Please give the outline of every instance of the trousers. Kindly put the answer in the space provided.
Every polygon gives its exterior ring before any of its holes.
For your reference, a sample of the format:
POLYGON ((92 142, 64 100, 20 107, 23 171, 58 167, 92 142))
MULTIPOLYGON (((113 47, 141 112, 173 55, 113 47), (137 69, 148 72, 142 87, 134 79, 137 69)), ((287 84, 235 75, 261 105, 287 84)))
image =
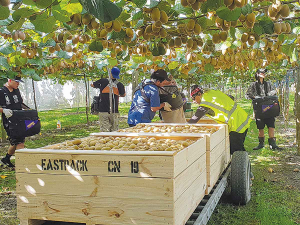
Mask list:
POLYGON ((110 114, 107 112, 99 112, 99 118, 100 128, 100 132, 110 132, 115 131, 119 129, 119 113, 114 113, 110 114))

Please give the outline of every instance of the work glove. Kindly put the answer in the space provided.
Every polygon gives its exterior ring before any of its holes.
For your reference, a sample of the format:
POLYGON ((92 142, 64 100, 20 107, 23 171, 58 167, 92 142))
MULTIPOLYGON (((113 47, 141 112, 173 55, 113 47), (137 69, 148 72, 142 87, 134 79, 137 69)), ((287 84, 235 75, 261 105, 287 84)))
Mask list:
POLYGON ((164 110, 168 111, 172 111, 171 108, 172 107, 168 102, 164 102, 165 106, 164 104, 164 110))
POLYGON ((255 96, 254 99, 259 99, 263 97, 260 96, 255 96))
POLYGON ((3 113, 4 113, 6 118, 8 118, 12 116, 13 115, 13 111, 10 109, 3 109, 3 113))

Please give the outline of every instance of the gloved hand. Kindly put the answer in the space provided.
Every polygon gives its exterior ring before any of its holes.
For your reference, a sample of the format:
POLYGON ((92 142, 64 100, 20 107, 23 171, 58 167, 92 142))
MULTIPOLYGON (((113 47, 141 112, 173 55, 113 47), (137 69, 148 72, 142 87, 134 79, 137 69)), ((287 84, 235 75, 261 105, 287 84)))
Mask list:
POLYGON ((6 118, 8 118, 12 116, 13 115, 13 111, 10 109, 5 109, 4 107, 3 112, 5 114, 6 118))
POLYGON ((260 99, 262 97, 260 96, 255 96, 254 99, 260 99))
POLYGON ((168 102, 164 102, 165 106, 164 104, 164 110, 168 111, 172 111, 171 108, 172 107, 168 102))

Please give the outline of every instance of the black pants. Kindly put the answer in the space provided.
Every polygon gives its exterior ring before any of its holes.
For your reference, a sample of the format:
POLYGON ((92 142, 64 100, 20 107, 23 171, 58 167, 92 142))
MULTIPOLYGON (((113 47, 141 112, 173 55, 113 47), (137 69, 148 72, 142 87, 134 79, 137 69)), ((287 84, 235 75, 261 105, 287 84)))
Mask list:
POLYGON ((229 133, 230 145, 230 154, 232 154, 236 151, 246 151, 244 145, 245 138, 247 133, 248 129, 243 133, 239 133, 232 131, 229 133))

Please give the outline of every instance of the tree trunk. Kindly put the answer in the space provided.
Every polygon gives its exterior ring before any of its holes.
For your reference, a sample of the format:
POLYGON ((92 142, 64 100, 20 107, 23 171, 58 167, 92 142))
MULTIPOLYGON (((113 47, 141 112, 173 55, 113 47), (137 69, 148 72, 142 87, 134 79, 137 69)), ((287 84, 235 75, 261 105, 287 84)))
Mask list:
POLYGON ((132 74, 132 100, 134 96, 134 91, 138 85, 138 81, 139 73, 137 70, 134 70, 132 74))
POLYGON ((35 106, 35 109, 38 110, 37 107, 36 101, 36 97, 35 88, 34 81, 32 78, 33 95, 34 102, 35 106))
POLYGON ((286 129, 288 124, 289 108, 290 107, 289 102, 289 82, 290 72, 292 71, 288 71, 286 75, 285 89, 284 94, 285 111, 284 115, 285 121, 285 129, 286 129))
POLYGON ((86 94, 85 98, 86 102, 86 111, 87 125, 89 125, 89 115, 88 117, 89 113, 88 96, 88 86, 86 80, 86 75, 84 72, 84 81, 86 90, 86 94))
POLYGON ((299 66, 296 70, 297 79, 296 90, 296 94, 295 92, 296 98, 294 99, 298 99, 296 101, 296 134, 297 152, 299 156, 300 154, 300 100, 299 96, 300 90, 300 71, 299 66))

